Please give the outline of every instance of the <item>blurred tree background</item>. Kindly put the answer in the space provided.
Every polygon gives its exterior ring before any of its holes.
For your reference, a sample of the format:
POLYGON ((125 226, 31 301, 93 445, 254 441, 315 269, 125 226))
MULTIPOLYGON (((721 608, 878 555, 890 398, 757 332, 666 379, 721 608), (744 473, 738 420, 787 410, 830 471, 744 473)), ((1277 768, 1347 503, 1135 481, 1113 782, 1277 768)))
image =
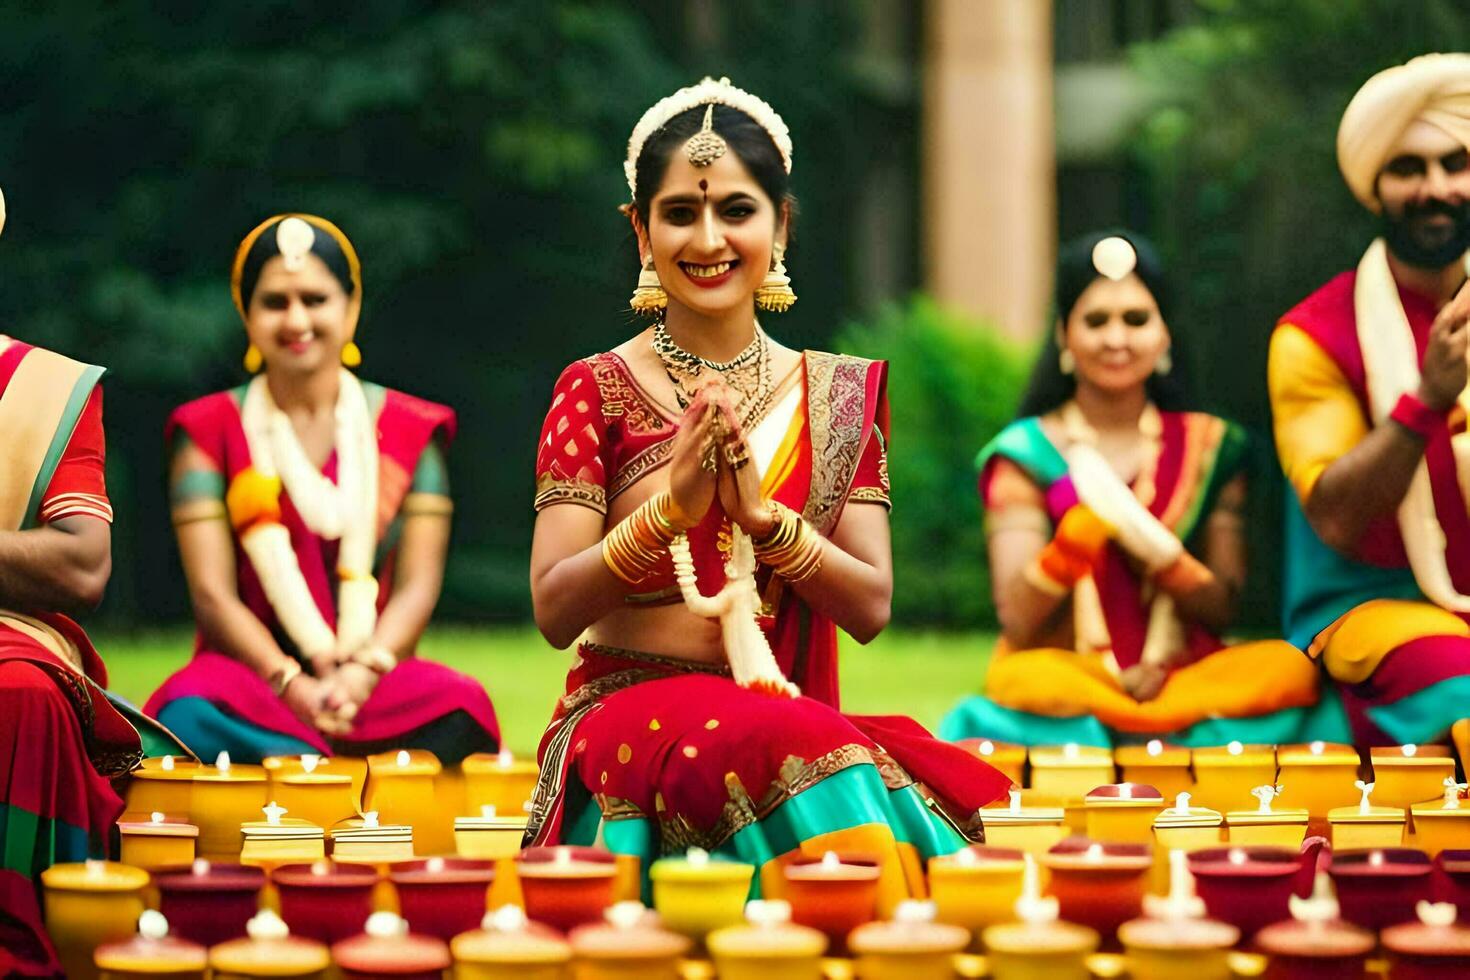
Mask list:
MULTIPOLYGON (((364 256, 363 375, 457 407, 462 431, 451 460, 460 505, 442 615, 470 621, 525 621, 534 444, 554 376, 572 359, 613 346, 640 327, 626 313, 637 264, 627 225, 615 208, 628 197, 621 170, 628 131, 646 106, 681 85, 721 73, 771 100, 793 129, 800 215, 790 264, 801 303, 769 327, 789 345, 830 346, 891 359, 898 622, 970 627, 992 621, 970 467, 976 450, 1012 413, 1026 354, 917 295, 923 5, 896 1, 510 0, 424 4, 401 0, 193 5, 54 3, 0 3, 0 179, 11 214, 0 248, 0 328, 112 368, 106 394, 117 572, 101 616, 120 626, 187 619, 187 605, 163 498, 161 425, 177 403, 242 381, 243 334, 227 295, 228 266, 239 238, 268 214, 305 209, 338 221, 364 256)), ((1061 236, 1122 222, 1157 238, 1181 287, 1175 329, 1187 329, 1207 400, 1262 435, 1251 624, 1273 625, 1280 485, 1270 461, 1264 382, 1265 345, 1276 317, 1330 275, 1356 261, 1374 228, 1336 175, 1335 125, 1353 90, 1372 72, 1427 50, 1467 50, 1470 4, 1455 0, 1054 0, 1058 78, 1058 223, 1061 236), (1087 113, 1068 113, 1069 91, 1110 92, 1084 71, 1102 65, 1126 78, 1132 114, 1111 142, 1083 139, 1087 113)))

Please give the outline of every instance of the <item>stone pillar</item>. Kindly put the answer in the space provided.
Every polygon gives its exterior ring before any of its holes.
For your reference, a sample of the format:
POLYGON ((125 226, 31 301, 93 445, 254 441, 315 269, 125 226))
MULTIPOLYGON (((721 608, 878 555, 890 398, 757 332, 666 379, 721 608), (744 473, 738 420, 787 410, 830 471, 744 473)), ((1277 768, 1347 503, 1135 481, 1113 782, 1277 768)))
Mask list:
POLYGON ((1036 338, 1046 326, 1055 244, 1055 168, 1052 71, 1052 4, 1047 0, 926 0, 923 139, 923 264, 925 286, 943 303, 992 322, 1016 339, 1036 338))

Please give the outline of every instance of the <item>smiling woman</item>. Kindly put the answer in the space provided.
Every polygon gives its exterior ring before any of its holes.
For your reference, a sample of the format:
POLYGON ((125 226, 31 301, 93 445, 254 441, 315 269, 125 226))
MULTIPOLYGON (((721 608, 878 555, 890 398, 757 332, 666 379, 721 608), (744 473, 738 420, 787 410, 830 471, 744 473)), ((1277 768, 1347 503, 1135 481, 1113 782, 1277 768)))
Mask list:
POLYGON ((541 748, 542 775, 529 830, 536 843, 603 843, 645 860, 696 844, 762 865, 758 889, 781 890, 781 864, 815 848, 869 852, 882 860, 884 908, 922 887, 921 860, 981 837, 979 807, 1003 795, 1008 779, 963 751, 936 742, 910 719, 848 717, 837 710, 836 628, 866 642, 886 626, 892 586, 888 520, 886 364, 841 355, 787 349, 764 332, 755 310, 782 311, 796 301, 782 261, 793 209, 788 187, 792 148, 785 125, 765 101, 709 78, 654 105, 634 129, 625 167, 633 200, 625 209, 637 235, 642 271, 631 306, 654 317, 654 326, 608 352, 571 363, 556 385, 539 444, 531 583, 538 626, 557 648, 578 643, 577 658, 541 748))
POLYGON ((231 290, 250 340, 245 367, 260 374, 246 385, 187 403, 169 421, 172 513, 199 631, 194 658, 155 692, 146 709, 207 759, 226 749, 236 761, 258 761, 266 755, 334 751, 362 755, 393 748, 429 748, 447 762, 499 745, 496 719, 485 691, 470 678, 413 655, 442 586, 451 511, 444 456, 456 425, 452 409, 362 381, 346 369, 362 362, 354 340, 362 299, 361 269, 353 245, 335 225, 312 215, 285 215, 263 222, 240 244, 232 272, 231 290))

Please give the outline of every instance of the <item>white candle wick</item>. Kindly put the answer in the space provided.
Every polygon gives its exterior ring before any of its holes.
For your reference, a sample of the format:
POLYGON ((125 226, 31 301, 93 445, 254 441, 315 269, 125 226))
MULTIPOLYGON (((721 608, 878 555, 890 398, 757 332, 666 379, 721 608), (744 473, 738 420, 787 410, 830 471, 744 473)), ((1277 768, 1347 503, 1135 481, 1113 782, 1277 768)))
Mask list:
POLYGON ((971 848, 967 846, 956 852, 954 860, 958 864, 969 867, 979 864, 979 859, 975 851, 971 848))
POLYGON ((175 761, 173 755, 166 755, 161 758, 160 768, 165 771, 173 771, 175 767, 175 761))
POLYGON ((210 862, 204 858, 196 858, 191 865, 191 871, 192 875, 202 877, 210 874, 210 862))
POLYGON ((690 847, 686 852, 686 861, 691 867, 698 868, 704 868, 708 866, 710 862, 710 855, 705 849, 697 847, 690 847))
POLYGON ((286 808, 280 806, 273 800, 265 807, 262 810, 266 817, 267 824, 271 826, 279 826, 283 815, 287 812, 286 808))
POLYGON ((89 858, 85 860, 85 876, 89 879, 99 879, 105 877, 106 871, 106 862, 102 860, 89 858))
POLYGON ((934 902, 921 900, 907 899, 899 902, 893 912, 893 921, 908 924, 922 924, 934 922, 938 913, 934 902))
POLYGON ((160 825, 164 823, 165 815, 163 812, 157 811, 152 811, 150 814, 150 823, 156 825, 160 825))
POLYGON ((1412 758, 1416 756, 1417 752, 1417 745, 1413 744, 1405 744, 1401 746, 1401 752, 1404 757, 1412 758))
POLYGON ((1243 744, 1237 740, 1233 740, 1227 744, 1227 750, 1230 755, 1238 756, 1242 754, 1244 750, 1243 744))
POLYGON ((408 767, 411 762, 411 758, 410 753, 406 750, 399 750, 395 759, 396 766, 401 768, 408 767))
POLYGON ((1162 741, 1158 739, 1152 739, 1147 743, 1146 750, 1147 754, 1152 757, 1157 757, 1161 755, 1164 747, 1162 741))
POLYGON ((371 913, 364 926, 364 931, 367 935, 377 938, 394 938, 403 936, 408 933, 408 923, 396 913, 385 911, 371 913))
POLYGON ((256 913, 246 924, 247 935, 254 941, 278 941, 286 939, 289 935, 289 928, 276 912, 269 910, 263 910, 256 913))
POLYGON ((231 761, 229 753, 225 750, 221 750, 218 754, 215 761, 215 767, 222 773, 228 773, 231 767, 231 761))
POLYGON ((1370 796, 1375 786, 1375 782, 1366 782, 1362 780, 1355 780, 1354 786, 1361 791, 1361 797, 1359 807, 1359 811, 1360 815, 1368 815, 1371 811, 1371 807, 1370 796))
POLYGON ((321 757, 316 754, 304 754, 301 758, 301 765, 304 772, 308 774, 312 774, 321 762, 321 757))
POLYGON ((528 924, 528 920, 523 910, 517 905, 507 904, 486 913, 482 920, 482 928, 487 931, 510 932, 517 932, 524 931, 528 924))
POLYGON ((510 768, 514 762, 514 754, 507 748, 503 748, 498 752, 497 759, 497 765, 501 768, 510 768))
POLYGON ((1100 863, 1106 853, 1103 845, 1099 843, 1093 843, 1088 846, 1085 853, 1085 859, 1090 863, 1100 863))
POLYGON ((1072 742, 1064 743, 1063 750, 1063 754, 1066 759, 1075 759, 1079 757, 1080 753, 1080 747, 1078 743, 1072 742))
POLYGON ((1131 800, 1133 797, 1133 784, 1126 782, 1119 785, 1119 798, 1123 800, 1131 800))
POLYGON ((1009 809, 1011 814, 1015 815, 1020 813, 1021 809, 1021 790, 1012 788, 1009 792, 1009 809))
POLYGON ((1310 743, 1309 749, 1312 755, 1317 756, 1323 755, 1325 751, 1325 742, 1320 740, 1316 740, 1310 743))
POLYGON ((481 804, 481 817, 485 819, 493 819, 498 815, 495 804, 481 804))
POLYGON ((311 874, 316 877, 323 877, 330 873, 330 863, 324 859, 320 859, 312 863, 310 870, 311 874))
POLYGON ((825 870, 832 870, 842 867, 842 862, 838 854, 833 851, 826 851, 821 860, 821 867, 825 870))
POLYGON ((615 902, 605 910, 604 916, 607 921, 616 928, 622 930, 629 930, 638 926, 648 911, 640 901, 630 900, 615 902))
POLYGON ((443 857, 435 856, 427 859, 425 866, 426 871, 437 874, 444 872, 446 864, 443 857))
POLYGON ((1176 815, 1187 816, 1190 811, 1191 792, 1180 792, 1176 794, 1174 812, 1176 815))
POLYGON ((147 940, 154 941, 162 940, 168 935, 169 925, 165 916, 159 911, 149 909, 142 912, 138 921, 138 932, 141 937, 147 940))
POLYGON ((1237 866, 1241 866, 1247 863, 1248 859, 1248 853, 1240 848, 1231 848, 1228 854, 1228 860, 1231 865, 1237 866))
POLYGON ((377 829, 380 827, 379 818, 379 813, 376 811, 367 811, 362 814, 364 829, 377 829))
POLYGON ((995 748, 993 743, 989 740, 983 740, 979 746, 979 753, 985 756, 989 756, 993 754, 995 748))

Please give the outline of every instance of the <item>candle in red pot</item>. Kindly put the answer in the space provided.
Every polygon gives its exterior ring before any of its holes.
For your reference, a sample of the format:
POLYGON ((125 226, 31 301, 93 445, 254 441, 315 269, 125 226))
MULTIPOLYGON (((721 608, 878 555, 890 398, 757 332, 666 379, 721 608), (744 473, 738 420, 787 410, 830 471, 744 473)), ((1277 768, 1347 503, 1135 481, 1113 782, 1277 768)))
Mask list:
POLYGON ((1269 977, 1273 980, 1329 980, 1364 976, 1366 961, 1376 944, 1373 933, 1339 919, 1339 909, 1329 876, 1323 872, 1316 875, 1314 891, 1310 899, 1292 895, 1290 902, 1290 919, 1267 926, 1256 934, 1255 945, 1270 957, 1269 977))
POLYGON ((478 928, 487 910, 487 893, 496 873, 493 861, 434 857, 396 865, 388 875, 398 894, 401 914, 407 920, 412 931, 434 936, 447 941, 460 933, 478 928))
POLYGON ((178 936, 209 946, 246 935, 246 924, 259 908, 259 893, 265 882, 265 874, 260 868, 224 863, 212 863, 201 858, 188 866, 155 872, 153 880, 160 893, 160 908, 178 936))
POLYGON ((372 909, 372 895, 379 878, 378 870, 370 865, 338 864, 323 860, 307 864, 286 865, 271 871, 271 877, 279 897, 281 915, 294 934, 328 944, 359 934, 372 909))
POLYGON ((873 920, 876 914, 877 888, 880 871, 878 861, 868 856, 846 855, 828 851, 820 858, 801 858, 782 869, 786 884, 786 897, 790 904, 794 923, 817 929, 827 935, 832 951, 844 951, 847 935, 858 926, 873 920))
POLYGON ((1419 851, 1403 848, 1379 848, 1370 850, 1335 853, 1329 868, 1344 919, 1368 929, 1379 930, 1392 925, 1413 920, 1415 903, 1430 897, 1432 865, 1428 857, 1419 851))
POLYGON ((1396 925, 1383 930, 1380 938, 1383 946, 1391 954, 1390 975, 1394 980, 1434 980, 1438 978, 1470 976, 1470 927, 1458 924, 1456 907, 1450 903, 1435 903, 1420 901, 1416 906, 1416 921, 1396 925))
POLYGON ((1062 919, 1095 929, 1106 940, 1113 936, 1120 924, 1141 914, 1144 890, 1153 861, 1149 845, 1101 843, 1082 838, 1070 838, 1053 847, 1041 860, 1050 871, 1051 877, 1047 892, 1057 898, 1062 919))
POLYGON ((525 848, 516 859, 516 867, 528 917, 564 932, 580 924, 600 921, 605 908, 612 903, 613 886, 617 870, 614 856, 609 852, 592 848, 561 845, 525 848))
POLYGON ((1272 847, 1225 847, 1204 849, 1188 855, 1188 867, 1195 877, 1196 889, 1211 917, 1235 926, 1248 938, 1264 926, 1286 919, 1289 914, 1289 900, 1293 895, 1304 896, 1310 889, 1322 838, 1312 838, 1301 852, 1272 847))
POLYGON ((410 932, 406 920, 390 912, 378 912, 369 917, 361 934, 339 942, 331 947, 332 958, 345 980, 371 980, 390 977, 399 980, 442 980, 443 973, 452 963, 448 945, 441 939, 410 932))

